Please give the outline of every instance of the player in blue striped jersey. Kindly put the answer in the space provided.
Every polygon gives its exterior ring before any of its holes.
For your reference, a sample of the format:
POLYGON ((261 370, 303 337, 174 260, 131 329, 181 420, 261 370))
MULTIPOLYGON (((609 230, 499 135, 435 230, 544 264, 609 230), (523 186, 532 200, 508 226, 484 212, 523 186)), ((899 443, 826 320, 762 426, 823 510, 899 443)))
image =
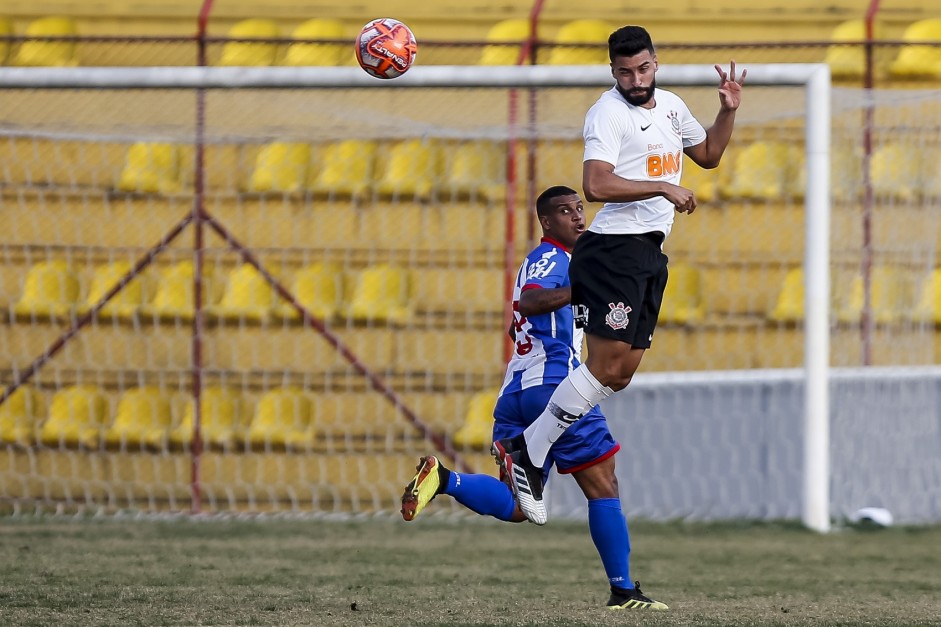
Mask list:
MULTIPOLYGON (((518 273, 513 296, 514 319, 509 330, 515 346, 494 412, 493 443, 520 435, 541 414, 557 385, 578 367, 583 332, 575 325, 568 271, 571 248, 585 229, 582 199, 574 189, 559 185, 543 191, 535 206, 544 235, 540 243, 524 260, 518 273)), ((543 482, 533 487, 540 490, 553 464, 561 474, 572 474, 588 500, 589 529, 613 590, 608 608, 667 609, 666 605, 645 597, 629 575, 630 542, 626 522, 622 512, 615 473, 614 456, 620 447, 609 432, 606 419, 596 406, 557 440, 543 466, 543 482), (624 591, 630 596, 625 606, 624 591)), ((488 475, 459 473, 445 468, 435 456, 421 457, 416 475, 407 486, 402 498, 402 518, 410 522, 440 493, 448 494, 476 513, 511 522, 526 521, 509 484, 488 475)), ((513 470, 502 465, 501 476, 513 470)), ((545 519, 532 522, 545 524, 545 519)))

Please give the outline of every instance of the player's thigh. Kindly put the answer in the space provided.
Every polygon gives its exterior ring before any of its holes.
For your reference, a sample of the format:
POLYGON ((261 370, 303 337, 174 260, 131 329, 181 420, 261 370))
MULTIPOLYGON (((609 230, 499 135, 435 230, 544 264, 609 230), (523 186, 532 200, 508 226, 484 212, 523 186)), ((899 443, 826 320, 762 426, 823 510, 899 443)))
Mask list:
POLYGON ((494 421, 493 436, 495 440, 513 437, 523 432, 530 424, 536 420, 546 407, 557 384, 544 384, 509 393, 505 393, 498 398, 494 413, 494 421))
POLYGON ((572 474, 598 464, 612 457, 620 448, 610 431, 606 420, 599 407, 594 407, 565 431, 553 445, 549 452, 549 457, 556 466, 560 474, 572 474))
POLYGON ((650 347, 657 324, 668 279, 667 256, 661 254, 656 264, 651 267, 652 273, 646 285, 646 290, 643 302, 638 318, 638 324, 635 337, 635 346, 642 347, 650 347))
POLYGON ((592 334, 587 334, 586 338, 588 355, 586 364, 593 375, 606 385, 615 385, 619 389, 626 385, 638 368, 646 349, 642 348, 636 348, 631 345, 618 340, 592 334))

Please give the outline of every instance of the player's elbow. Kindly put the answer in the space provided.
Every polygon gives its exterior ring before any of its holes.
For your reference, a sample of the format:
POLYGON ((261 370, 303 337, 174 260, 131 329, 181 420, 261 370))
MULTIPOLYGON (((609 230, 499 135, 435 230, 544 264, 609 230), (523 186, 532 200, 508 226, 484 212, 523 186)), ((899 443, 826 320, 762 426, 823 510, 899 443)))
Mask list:
POLYGON ((588 202, 604 202, 605 200, 602 190, 596 181, 586 176, 583 180, 583 190, 585 198, 588 202))
POLYGON ((697 165, 704 169, 709 170, 717 168, 720 162, 720 157, 713 158, 715 159, 707 158, 702 162, 697 165))

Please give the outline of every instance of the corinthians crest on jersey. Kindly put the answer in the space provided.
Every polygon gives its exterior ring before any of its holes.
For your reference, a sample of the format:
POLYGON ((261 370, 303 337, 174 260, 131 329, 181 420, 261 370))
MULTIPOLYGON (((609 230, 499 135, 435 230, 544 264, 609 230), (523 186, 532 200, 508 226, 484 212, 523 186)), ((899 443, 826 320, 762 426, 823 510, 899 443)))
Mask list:
POLYGON ((628 315, 632 310, 631 306, 627 306, 622 302, 618 302, 617 304, 613 303, 608 304, 610 310, 607 314, 605 320, 607 325, 613 329, 618 330, 627 328, 629 324, 629 319, 628 315))

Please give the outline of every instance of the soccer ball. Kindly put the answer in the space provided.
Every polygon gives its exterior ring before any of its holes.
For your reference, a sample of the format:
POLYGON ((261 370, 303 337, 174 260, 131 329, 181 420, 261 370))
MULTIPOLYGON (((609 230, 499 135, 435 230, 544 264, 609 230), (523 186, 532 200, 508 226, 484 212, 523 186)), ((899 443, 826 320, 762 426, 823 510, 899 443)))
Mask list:
POLYGON ((368 74, 381 79, 391 79, 402 75, 411 67, 417 54, 418 47, 414 35, 404 23, 391 18, 379 18, 371 21, 364 26, 357 39, 355 52, 358 63, 368 74))

